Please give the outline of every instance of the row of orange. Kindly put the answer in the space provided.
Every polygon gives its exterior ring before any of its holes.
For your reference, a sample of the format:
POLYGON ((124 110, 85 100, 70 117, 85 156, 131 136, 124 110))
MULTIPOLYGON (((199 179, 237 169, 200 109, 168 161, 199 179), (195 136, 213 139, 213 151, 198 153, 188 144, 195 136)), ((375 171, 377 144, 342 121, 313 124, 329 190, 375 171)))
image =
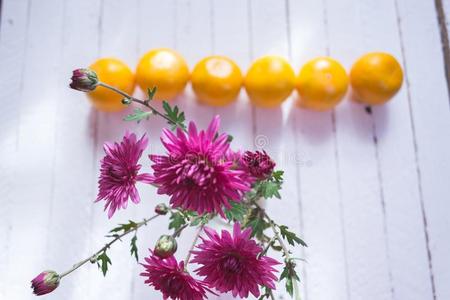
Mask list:
MULTIPOLYGON (((344 98, 350 83, 356 100, 369 105, 383 104, 394 96, 402 85, 403 73, 401 66, 391 54, 378 52, 368 53, 357 60, 348 74, 340 63, 330 57, 320 57, 307 62, 296 77, 293 69, 284 58, 276 56, 266 56, 255 60, 244 76, 236 63, 224 56, 209 56, 197 63, 191 72, 182 56, 173 50, 164 48, 149 51, 140 59, 135 75, 125 63, 113 58, 103 58, 98 60, 89 67, 98 73, 100 81, 132 94, 136 83, 145 91, 150 87, 157 86, 156 99, 170 100, 182 92, 189 80, 199 101, 210 106, 224 106, 234 101, 243 85, 253 105, 264 107, 272 107, 280 105, 295 89, 299 92, 298 103, 302 107, 318 110, 326 110, 334 107, 344 98)), ((118 111, 124 108, 120 96, 100 86, 88 95, 95 107, 105 111, 118 111)))

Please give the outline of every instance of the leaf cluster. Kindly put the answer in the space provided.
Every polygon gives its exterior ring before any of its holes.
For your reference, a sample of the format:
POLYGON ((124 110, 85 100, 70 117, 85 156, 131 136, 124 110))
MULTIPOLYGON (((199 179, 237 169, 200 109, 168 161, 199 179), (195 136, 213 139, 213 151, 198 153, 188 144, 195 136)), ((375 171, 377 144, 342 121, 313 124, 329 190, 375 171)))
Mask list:
POLYGON ((186 129, 185 120, 185 116, 184 112, 180 111, 178 107, 176 105, 172 107, 167 101, 163 101, 163 105, 164 115, 168 120, 168 124, 172 126, 171 129, 174 130, 178 127, 183 128, 181 129, 186 129))

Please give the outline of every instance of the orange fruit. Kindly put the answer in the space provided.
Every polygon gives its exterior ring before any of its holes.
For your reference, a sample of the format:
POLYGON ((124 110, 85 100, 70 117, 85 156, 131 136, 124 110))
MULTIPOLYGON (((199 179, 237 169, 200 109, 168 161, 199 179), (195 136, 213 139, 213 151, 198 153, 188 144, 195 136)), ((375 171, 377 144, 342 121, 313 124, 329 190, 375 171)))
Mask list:
MULTIPOLYGON (((100 82, 102 82, 117 88, 130 95, 133 93, 135 85, 135 80, 134 75, 128 66, 120 60, 113 58, 101 58, 93 63, 89 68, 96 72, 100 82)), ((127 107, 121 102, 124 97, 108 89, 101 86, 99 86, 93 91, 87 94, 95 108, 102 111, 111 112, 121 111, 127 107)))
POLYGON ((143 91, 147 91, 148 88, 157 87, 157 91, 155 95, 155 99, 164 100, 168 100, 173 98, 183 91, 189 79, 189 69, 183 57, 173 50, 165 48, 160 48, 149 51, 142 57, 137 66, 136 77, 137 82, 143 91))
POLYGON ((334 107, 340 102, 347 92, 349 80, 346 72, 340 63, 333 59, 328 57, 318 57, 306 63, 301 69, 296 81, 296 87, 300 96, 299 101, 299 105, 303 107, 321 111, 330 109, 334 107))
POLYGON ((394 96, 398 92, 402 85, 403 79, 403 71, 398 61, 391 55, 387 53, 377 52, 372 52, 364 55, 356 61, 351 70, 350 75, 350 80, 355 97, 355 100, 370 105, 382 104, 386 102, 394 96))
POLYGON ((266 56, 256 60, 250 67, 244 80, 244 85, 251 102, 257 106, 270 108, 280 105, 291 93, 295 84, 295 75, 293 70, 289 64, 284 58, 277 56, 266 56))
POLYGON ((239 93, 243 80, 242 74, 238 66, 229 58, 222 56, 210 56, 201 60, 194 68, 191 75, 191 82, 194 91, 201 102, 213 106, 224 106, 235 100, 239 93))

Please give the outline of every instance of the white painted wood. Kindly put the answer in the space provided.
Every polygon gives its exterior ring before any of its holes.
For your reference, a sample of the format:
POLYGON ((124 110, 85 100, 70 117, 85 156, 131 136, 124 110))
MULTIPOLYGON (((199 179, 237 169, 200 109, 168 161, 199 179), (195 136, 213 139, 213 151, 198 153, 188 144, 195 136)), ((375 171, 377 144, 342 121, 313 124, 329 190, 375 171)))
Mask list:
MULTIPOLYGON (((194 119, 204 128, 214 113, 222 114, 223 130, 235 136, 234 147, 255 148, 255 137, 262 135, 267 148, 286 172, 282 200, 269 200, 266 207, 273 216, 302 234, 310 246, 306 251, 296 251, 295 255, 307 259, 308 263, 300 265, 303 299, 446 299, 450 298, 449 221, 447 217, 450 169, 450 112, 439 30, 433 1, 381 0, 298 1, 180 0, 160 1, 134 0, 56 1, 4 0, 0 33, 0 191, 2 195, 0 202, 0 299, 34 299, 29 290, 29 280, 43 269, 52 268, 60 272, 103 245, 107 231, 117 223, 152 215, 155 204, 169 199, 157 196, 154 188, 140 185, 142 203, 118 212, 109 222, 103 210, 103 203, 93 204, 97 189, 96 183, 103 142, 120 140, 126 128, 149 135, 150 147, 142 159, 143 171, 150 171, 150 163, 146 155, 151 152, 164 153, 159 138, 164 122, 156 118, 138 125, 120 121, 126 113, 106 114, 94 111, 80 93, 67 88, 71 69, 88 65, 99 56, 113 56, 122 59, 134 69, 140 56, 154 47, 175 47, 187 60, 191 69, 202 57, 213 54, 225 54, 236 60, 244 72, 254 58, 270 53, 290 57, 296 72, 306 60, 328 52, 348 69, 360 54, 374 50, 383 50, 393 53, 406 68, 407 83, 391 103, 373 110, 373 115, 366 114, 362 106, 346 101, 335 110, 336 134, 331 113, 316 113, 292 107, 295 94, 278 110, 254 109, 255 121, 245 92, 230 107, 214 109, 197 104, 190 88, 175 102, 184 108, 188 119, 194 119), (434 297, 431 276, 434 281, 434 297)), ((139 274, 142 269, 129 254, 129 237, 109 251, 114 265, 105 280, 95 265, 87 265, 63 281, 61 287, 47 299, 161 299, 160 294, 144 284, 139 274)), ((160 234, 167 232, 166 217, 139 231, 138 239, 141 260, 160 234)), ((190 229, 180 241, 179 259, 184 258, 193 234, 190 229)), ((276 298, 288 299, 281 284, 276 298)), ((135 96, 143 97, 145 93, 136 89, 135 96)), ((443 1, 449 19, 448 1, 443 1)), ((216 299, 231 299, 227 295, 216 299)))
MULTIPOLYGON (((364 111, 364 107, 348 100, 336 108, 336 119, 337 153, 339 164, 339 173, 342 196, 343 216, 347 259, 349 299, 392 299, 390 273, 385 232, 385 219, 378 175, 377 149, 374 143, 373 122, 372 117, 364 111)), ((346 68, 350 68, 351 64, 362 54, 366 51, 361 45, 362 31, 361 26, 364 22, 364 17, 360 12, 357 1, 344 1, 326 1, 326 14, 329 38, 330 55, 341 61, 346 68)))
MULTIPOLYGON (((99 57, 116 57, 124 62, 134 70, 138 57, 138 31, 138 21, 135 17, 138 13, 137 1, 102 1, 101 16, 99 20, 100 39, 99 44, 99 57)), ((90 268, 90 274, 91 285, 96 287, 89 290, 88 298, 97 299, 105 296, 105 291, 114 291, 114 293, 107 292, 108 298, 117 300, 128 298, 132 292, 134 286, 132 282, 136 276, 136 261, 130 255, 129 249, 130 237, 126 237, 122 243, 118 243, 107 252, 113 264, 109 271, 106 280, 95 266, 90 268), (122 282, 121 288, 117 289, 117 282, 122 282)), ((96 152, 97 176, 101 160, 104 155, 102 144, 107 141, 120 141, 127 129, 133 130, 137 124, 122 122, 123 117, 130 112, 131 107, 122 112, 110 114, 101 112, 97 112, 97 139, 96 152)), ((91 233, 92 253, 104 245, 106 238, 98 238, 106 235, 110 229, 119 223, 125 223, 130 219, 135 219, 139 208, 130 201, 127 210, 119 210, 109 221, 103 210, 104 202, 94 203, 91 233)))
POLYGON ((446 299, 450 297, 450 262, 448 255, 450 248, 450 238, 448 234, 448 228, 450 228, 450 220, 446 214, 450 192, 450 186, 446 178, 450 178, 450 137, 449 133, 450 123, 449 97, 445 77, 441 44, 434 3, 418 1, 397 1, 401 33, 401 38, 407 71, 407 80, 409 87, 409 100, 412 113, 412 120, 418 171, 420 178, 419 192, 423 202, 426 220, 426 228, 428 233, 431 262, 435 286, 435 299, 446 299), (415 22, 419 17, 422 21, 420 25, 415 22))
MULTIPOLYGON (((58 100, 56 104, 56 121, 55 126, 56 134, 54 160, 54 189, 52 197, 52 204, 48 229, 50 238, 46 245, 47 258, 49 265, 61 272, 68 270, 76 260, 80 260, 91 255, 91 221, 93 204, 96 194, 97 173, 95 151, 96 145, 95 112, 80 92, 70 89, 68 85, 72 70, 86 66, 97 58, 97 51, 99 38, 98 23, 97 19, 89 16, 98 16, 100 12, 100 1, 66 1, 63 12, 63 31, 61 57, 62 62, 56 87, 51 87, 58 91, 58 100), (81 23, 78 15, 73 15, 72 11, 82 11, 86 14, 81 23)), ((80 270, 62 282, 62 288, 49 295, 48 299, 75 299, 83 298, 92 287, 91 282, 88 278, 90 268, 96 268, 94 265, 80 270)))
MULTIPOLYGON (((285 182, 281 192, 283 200, 272 199, 267 201, 267 209, 269 214, 273 216, 276 222, 282 222, 296 232, 300 232, 301 218, 298 188, 299 180, 297 171, 298 165, 296 161, 297 148, 294 130, 294 121, 293 112, 289 113, 293 100, 289 98, 280 108, 269 109, 255 108, 255 124, 254 147, 266 150, 278 163, 278 168, 285 171, 284 176, 285 182)), ((251 1, 250 38, 252 59, 265 55, 272 54, 280 55, 288 59, 290 50, 289 45, 287 10, 285 1, 251 1)), ((289 297, 284 288, 284 282, 276 291, 277 298, 285 298, 289 297)), ((293 251, 293 257, 304 257, 301 247, 296 247, 293 251)), ((304 286, 300 285, 301 293, 304 293, 304 286)), ((300 271, 299 277, 303 277, 300 271)))
MULTIPOLYGON (((53 267, 46 252, 49 239, 49 231, 54 183, 53 173, 55 164, 54 156, 55 152, 56 108, 59 99, 58 90, 54 88, 59 84, 59 73, 61 62, 63 7, 62 2, 40 1, 39 5, 35 2, 30 2, 27 24, 27 33, 24 56, 19 59, 23 61, 20 90, 11 99, 20 105, 18 124, 16 152, 16 161, 14 165, 12 191, 9 198, 11 202, 10 219, 9 258, 5 281, 6 290, 4 299, 25 299, 30 297, 29 283, 30 279, 41 271, 42 265, 53 267), (45 36, 45 43, 41 42, 45 36)), ((19 13, 21 8, 18 4, 17 8, 19 13)), ((17 66, 21 68, 21 63, 17 62, 17 66)))
MULTIPOLYGON (((427 250, 422 214, 420 194, 415 159, 413 135, 411 124, 411 113, 408 102, 408 87, 405 83, 403 88, 397 96, 384 106, 373 108, 375 134, 377 138, 378 163, 382 197, 385 205, 386 217, 386 230, 389 261, 392 277, 393 299, 432 299, 431 275, 428 267, 427 250), (410 255, 417 258, 413 260, 409 259, 410 255), (423 284, 417 285, 417 281, 423 284), (397 148, 396 152, 391 150, 397 148)), ((395 3, 391 1, 365 1, 359 3, 361 16, 365 20, 361 26, 363 34, 362 44, 365 49, 370 49, 389 52, 402 62, 403 60, 399 36, 399 32, 391 29, 398 27, 395 3), (384 21, 382 23, 378 22, 381 17, 384 21)))
MULTIPOLYGON (((295 114, 297 143, 297 154, 300 179, 300 196, 302 207, 303 231, 305 239, 309 245, 306 251, 306 258, 308 262, 305 266, 306 283, 307 299, 348 299, 345 247, 345 240, 342 223, 342 199, 340 193, 336 155, 336 137, 333 121, 333 112, 316 112, 304 109, 293 107, 293 114, 295 114)), ((292 42, 292 62, 297 74, 304 63, 316 57, 328 55, 329 47, 326 8, 323 2, 311 1, 290 1, 290 30, 292 42)), ((297 93, 293 99, 297 100, 297 93)))
MULTIPOLYGON (((7 270, 13 265, 10 260, 14 259, 14 255, 10 252, 11 246, 10 237, 11 239, 12 224, 13 196, 15 192, 15 171, 16 155, 18 140, 19 116, 20 109, 17 97, 21 92, 22 89, 25 51, 25 45, 27 41, 28 1, 3 2, 2 13, 0 39, 0 79, 0 96, 2 108, 0 111, 0 149, 0 192, 2 196, 0 208, 0 218, 2 221, 2 226, 0 226, 0 265, 3 270, 7 270)), ((0 298, 5 299, 7 294, 7 282, 8 272, 0 272, 0 298)))

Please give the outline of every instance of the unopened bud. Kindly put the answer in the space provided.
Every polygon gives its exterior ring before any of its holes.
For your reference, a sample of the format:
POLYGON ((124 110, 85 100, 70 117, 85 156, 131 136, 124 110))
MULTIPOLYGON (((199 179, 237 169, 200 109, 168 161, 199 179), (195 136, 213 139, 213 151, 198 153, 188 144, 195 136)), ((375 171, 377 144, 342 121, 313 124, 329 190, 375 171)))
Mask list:
POLYGON ((163 203, 161 203, 155 206, 155 210, 153 211, 159 215, 166 215, 168 211, 168 207, 163 203))
POLYGON ((171 256, 176 252, 177 248, 177 243, 174 237, 173 237, 169 235, 162 235, 158 240, 155 247, 154 252, 158 257, 162 258, 166 258, 171 256))
POLYGON ((129 105, 133 102, 128 98, 123 98, 122 100, 122 104, 127 105, 129 105))
POLYGON ((50 293, 56 289, 59 285, 60 281, 60 276, 54 271, 44 271, 31 281, 31 285, 34 294, 40 296, 40 295, 44 295, 50 293))
POLYGON ((85 92, 89 92, 95 90, 99 82, 97 74, 92 70, 91 69, 81 68, 82 69, 77 69, 73 71, 73 74, 71 78, 72 82, 70 83, 70 87, 73 89, 85 92))

